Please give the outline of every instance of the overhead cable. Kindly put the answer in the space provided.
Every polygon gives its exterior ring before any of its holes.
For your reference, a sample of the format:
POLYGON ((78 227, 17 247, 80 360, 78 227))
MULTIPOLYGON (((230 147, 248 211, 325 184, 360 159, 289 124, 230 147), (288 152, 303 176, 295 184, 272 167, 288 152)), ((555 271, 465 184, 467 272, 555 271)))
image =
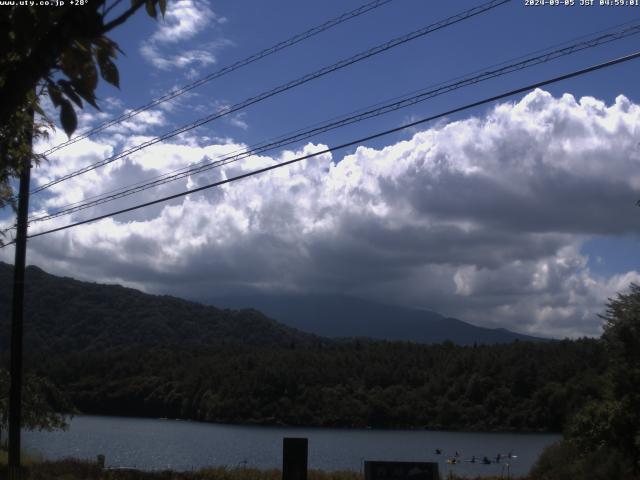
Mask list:
POLYGON ((538 55, 527 57, 520 61, 509 64, 501 64, 496 68, 485 70, 474 76, 469 75, 449 84, 442 84, 394 100, 368 109, 363 109, 336 120, 323 123, 304 130, 299 130, 291 135, 281 137, 226 154, 213 161, 207 160, 146 180, 67 205, 52 213, 30 218, 30 223, 45 221, 67 215, 122 198, 190 176, 239 161, 250 156, 260 154, 345 126, 407 107, 455 90, 540 64, 581 51, 640 33, 640 22, 603 35, 593 36, 582 41, 538 55))
POLYGON ((132 147, 117 154, 62 176, 32 190, 31 195, 49 188, 54 185, 106 165, 165 140, 187 132, 198 127, 281 93, 326 75, 403 44, 480 14, 512 1, 510 0, 493 0, 472 8, 420 29, 396 38, 353 56, 284 84, 209 115, 157 137, 132 147))
POLYGON ((42 154, 47 155, 66 147, 115 125, 123 122, 143 112, 186 93, 204 84, 216 79, 275 53, 299 43, 336 26, 386 4, 394 0, 375 0, 359 7, 285 40, 207 75, 179 88, 173 90, 139 107, 125 112, 118 117, 102 123, 93 128, 47 150, 42 154))
POLYGON ((349 147, 355 146, 382 137, 441 118, 445 117, 506 98, 515 95, 548 85, 640 58, 640 51, 632 54, 555 77, 519 88, 437 114, 373 134, 286 161, 202 186, 115 211, 59 227, 28 235, 28 238, 33 238, 83 225, 114 216, 154 205, 185 196, 244 179, 302 161, 349 147))

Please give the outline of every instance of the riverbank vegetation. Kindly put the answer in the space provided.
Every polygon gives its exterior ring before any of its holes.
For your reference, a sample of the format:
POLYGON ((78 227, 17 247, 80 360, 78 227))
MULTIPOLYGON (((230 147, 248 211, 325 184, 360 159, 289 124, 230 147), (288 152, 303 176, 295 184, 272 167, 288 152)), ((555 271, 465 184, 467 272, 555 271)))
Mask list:
MULTIPOLYGON (((35 462, 26 466, 24 470, 24 480, 282 480, 281 470, 277 469, 264 470, 248 468, 235 468, 217 467, 185 472, 176 472, 172 470, 148 472, 132 469, 100 469, 95 462, 72 459, 66 459, 57 461, 35 462)), ((307 480, 364 480, 363 474, 353 471, 339 471, 327 472, 319 470, 309 470, 307 480)), ((447 476, 447 480, 497 480, 501 477, 483 477, 475 479, 467 477, 447 476)), ((6 468, 0 461, 0 480, 6 480, 6 468)), ((535 480, 525 477, 510 477, 514 480, 535 480)))
POLYGON ((554 480, 589 479, 611 480, 640 478, 640 286, 632 284, 629 293, 621 294, 609 301, 603 319, 605 323, 601 342, 608 360, 606 372, 602 377, 602 398, 588 400, 575 415, 569 418, 565 430, 565 440, 546 449, 532 473, 537 478, 554 480))
MULTIPOLYGON (((49 380, 30 373, 23 378, 22 391, 22 426, 29 430, 45 430, 49 431, 67 428, 68 414, 74 413, 75 409, 71 403, 67 400, 67 396, 62 392, 49 380), (62 414, 58 412, 67 412, 62 414)), ((6 444, 8 427, 9 393, 10 378, 7 370, 0 367, 0 454, 3 454, 1 450, 6 444)))

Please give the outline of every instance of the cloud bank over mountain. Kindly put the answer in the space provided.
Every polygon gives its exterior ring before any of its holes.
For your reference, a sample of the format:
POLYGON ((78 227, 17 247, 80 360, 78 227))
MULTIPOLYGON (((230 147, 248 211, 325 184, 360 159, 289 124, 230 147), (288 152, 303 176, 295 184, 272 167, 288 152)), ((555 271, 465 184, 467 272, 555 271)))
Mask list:
MULTIPOLYGON (((640 196, 640 107, 620 95, 612 106, 590 97, 577 99, 568 94, 558 98, 538 89, 516 102, 500 104, 483 115, 429 127, 382 149, 360 147, 351 154, 326 154, 261 175, 132 214, 34 239, 30 244, 29 261, 55 273, 99 281, 121 282, 144 289, 194 297, 259 289, 265 291, 344 293, 410 306, 425 307, 481 325, 550 336, 598 335, 604 301, 633 282, 640 282, 640 267, 630 261, 628 270, 605 278, 592 272, 581 247, 590 237, 640 235, 636 201, 640 196)), ((49 195, 35 201, 42 207, 58 206, 246 147, 230 141, 187 136, 151 148, 50 189, 49 195)), ((135 137, 116 130, 94 141, 85 140, 64 151, 64 164, 49 163, 38 168, 35 176, 41 183, 147 138, 145 125, 164 121, 161 112, 151 112, 138 120, 135 137)), ((273 157, 255 156, 134 197, 140 202, 183 189, 202 185, 325 148, 320 142, 273 157)), ((76 219, 113 210, 108 204, 82 213, 76 219)), ((63 224, 68 218, 33 226, 33 231, 63 224)), ((1 257, 10 260, 8 249, 1 257)))

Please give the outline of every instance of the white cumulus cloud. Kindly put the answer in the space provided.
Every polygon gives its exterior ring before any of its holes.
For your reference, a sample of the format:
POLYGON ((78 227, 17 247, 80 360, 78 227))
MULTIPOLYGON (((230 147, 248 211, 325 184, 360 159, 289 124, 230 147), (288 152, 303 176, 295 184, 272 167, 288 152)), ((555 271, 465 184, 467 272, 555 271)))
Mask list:
POLYGON ((226 23, 226 18, 218 16, 211 8, 206 0, 179 0, 175 2, 169 2, 167 11, 164 19, 160 21, 157 29, 149 39, 144 41, 140 47, 140 54, 155 67, 161 70, 180 69, 189 69, 188 75, 193 76, 197 74, 197 68, 205 67, 216 63, 215 53, 220 49, 232 43, 224 38, 201 43, 196 47, 190 41, 202 33, 209 32, 216 29, 216 25, 226 23))
MULTIPOLYGON (((592 272, 580 247, 593 236, 640 235, 635 202, 640 196, 640 107, 621 96, 610 106, 590 97, 577 99, 568 94, 558 98, 538 89, 519 101, 499 105, 482 116, 435 126, 382 149, 362 147, 345 157, 327 154, 147 210, 139 215, 110 219, 32 240, 29 260, 53 271, 96 280, 118 281, 152 290, 204 298, 250 288, 293 291, 340 292, 431 309, 478 324, 552 336, 598 335, 605 299, 640 279, 640 265, 630 263, 627 270, 606 278, 592 272)), ((101 185, 120 185, 244 147, 193 139, 152 148, 103 173, 98 183, 81 180, 69 182, 70 191, 93 195, 101 185)), ((196 187, 325 148, 322 144, 313 144, 272 157, 256 156, 180 181, 177 189, 196 187)), ((86 144, 88 149, 75 153, 78 163, 100 146, 86 144)), ((79 196, 60 189, 53 192, 66 200, 79 196)), ((41 173, 48 178, 54 175, 53 167, 41 173)), ((143 200, 160 194, 147 191, 143 200)))

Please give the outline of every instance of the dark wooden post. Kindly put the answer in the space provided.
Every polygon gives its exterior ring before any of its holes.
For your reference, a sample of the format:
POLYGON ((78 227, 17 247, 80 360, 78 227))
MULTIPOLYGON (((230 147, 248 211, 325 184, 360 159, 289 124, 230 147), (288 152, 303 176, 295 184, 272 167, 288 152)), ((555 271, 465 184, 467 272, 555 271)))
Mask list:
POLYGON ((308 438, 283 438, 283 457, 282 480, 307 480, 308 446, 308 438))
MULTIPOLYGON (((23 165, 20 177, 15 250, 13 296, 11 332, 9 415, 8 456, 9 480, 20 480, 21 476, 20 456, 21 448, 22 385, 23 353, 23 318, 26 253, 28 218, 29 191, 31 164, 31 158, 27 158, 23 165)), ((32 137, 32 129, 27 136, 30 145, 32 137)))

